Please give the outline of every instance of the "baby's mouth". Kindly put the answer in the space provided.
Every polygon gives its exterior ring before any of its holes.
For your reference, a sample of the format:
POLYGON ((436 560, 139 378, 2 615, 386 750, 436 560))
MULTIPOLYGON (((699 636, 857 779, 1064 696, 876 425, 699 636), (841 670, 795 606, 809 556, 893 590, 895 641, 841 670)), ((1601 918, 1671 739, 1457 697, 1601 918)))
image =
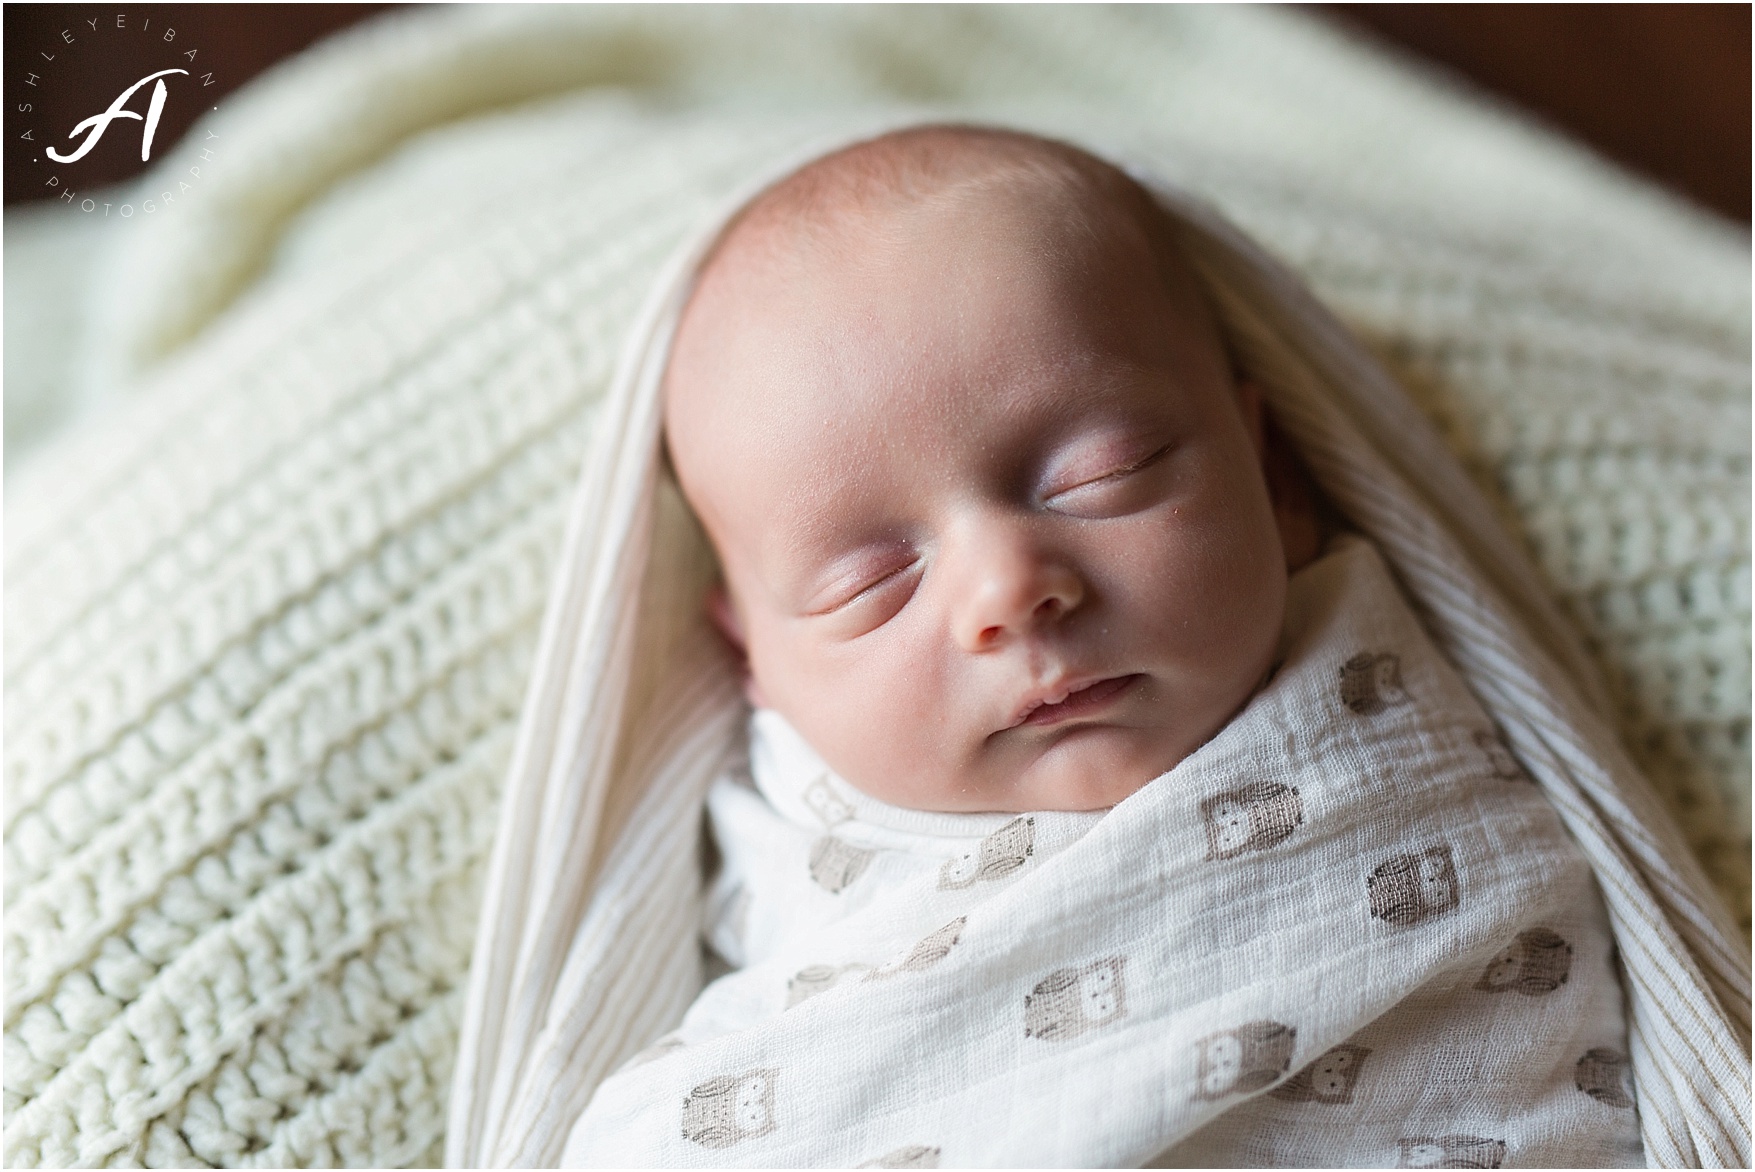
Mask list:
POLYGON ((1051 702, 1045 699, 1030 701, 1024 708, 1011 727, 1022 725, 1050 725, 1081 716, 1092 714, 1120 695, 1142 677, 1136 674, 1100 679, 1067 692, 1061 699, 1051 702))

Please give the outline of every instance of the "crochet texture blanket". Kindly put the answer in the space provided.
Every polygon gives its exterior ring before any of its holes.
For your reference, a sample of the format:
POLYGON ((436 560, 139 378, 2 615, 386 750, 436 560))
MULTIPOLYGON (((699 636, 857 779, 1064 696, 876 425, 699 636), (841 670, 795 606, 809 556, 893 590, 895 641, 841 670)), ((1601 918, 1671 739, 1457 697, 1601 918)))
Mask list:
MULTIPOLYGON (((810 140, 857 103, 909 103, 953 116, 1005 115, 1149 159, 1267 242, 1390 360, 1518 530, 1615 685, 1627 741, 1747 924, 1749 271, 1747 239, 1534 130, 1286 13, 1194 10, 661 10, 408 12, 321 47, 238 94, 211 126, 227 146, 202 198, 105 243, 78 323, 37 352, 80 351, 79 396, 110 404, 39 448, 8 479, 6 536, 6 1142, 8 1163, 416 1164, 438 1159, 461 994, 499 784, 576 468, 619 341, 659 263, 692 221, 752 166, 810 140)), ((9 239, 34 244, 43 273, 90 238, 71 218, 9 239)))

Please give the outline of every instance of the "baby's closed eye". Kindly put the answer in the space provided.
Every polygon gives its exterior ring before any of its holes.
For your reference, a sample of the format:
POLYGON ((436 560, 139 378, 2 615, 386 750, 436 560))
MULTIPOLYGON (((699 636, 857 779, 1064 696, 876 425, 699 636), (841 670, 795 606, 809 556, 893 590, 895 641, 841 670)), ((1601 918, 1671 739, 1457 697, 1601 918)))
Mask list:
POLYGON ((1053 511, 1080 518, 1099 519, 1124 515, 1155 503, 1162 491, 1161 477, 1149 474, 1161 467, 1176 445, 1165 443, 1141 454, 1103 444, 1087 455, 1076 456, 1051 475, 1042 496, 1043 504, 1053 511))
POLYGON ((804 611, 806 618, 830 618, 847 625, 849 634, 863 633, 887 621, 905 604, 919 582, 926 560, 910 548, 877 556, 860 555, 847 559, 841 572, 833 577, 828 585, 814 595, 804 611))

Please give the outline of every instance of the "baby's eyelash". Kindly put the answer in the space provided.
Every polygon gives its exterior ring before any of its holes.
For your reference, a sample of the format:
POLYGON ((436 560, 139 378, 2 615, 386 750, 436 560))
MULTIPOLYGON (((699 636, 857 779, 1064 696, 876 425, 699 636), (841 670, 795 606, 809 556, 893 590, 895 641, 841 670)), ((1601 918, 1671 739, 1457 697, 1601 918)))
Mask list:
POLYGON ((914 563, 909 563, 881 576, 870 583, 848 599, 843 605, 850 605, 867 596, 904 572, 911 568, 914 563))
POLYGON ((1143 458, 1110 473, 1099 479, 1108 479, 1123 476, 1143 469, 1156 461, 1167 453, 1172 445, 1166 444, 1143 458))
POLYGON ((1173 444, 1167 443, 1141 459, 1091 479, 1059 491, 1064 492, 1122 478, 1142 470, 1155 462, 1169 452, 1173 444))
POLYGON ((893 570, 870 582, 845 599, 820 610, 812 612, 812 617, 832 614, 851 606, 870 595, 894 579, 915 567, 918 563, 917 559, 893 570))

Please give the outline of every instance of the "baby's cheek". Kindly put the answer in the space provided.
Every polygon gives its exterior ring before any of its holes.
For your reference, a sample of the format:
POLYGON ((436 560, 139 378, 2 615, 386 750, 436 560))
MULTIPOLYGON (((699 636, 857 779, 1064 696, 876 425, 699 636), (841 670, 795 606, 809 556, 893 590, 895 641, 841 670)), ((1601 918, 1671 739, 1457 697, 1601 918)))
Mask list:
POLYGON ((1232 502, 1195 500, 1165 508, 1130 533, 1117 532, 1091 553, 1100 563, 1114 567, 1113 582, 1105 593, 1135 637, 1148 640, 1162 651, 1195 660, 1234 658, 1239 651, 1253 650, 1265 627, 1277 638, 1284 602, 1286 573, 1269 511, 1231 507, 1232 502))
POLYGON ((974 733, 979 705, 957 700, 944 686, 942 658, 887 629, 856 640, 825 647, 784 648, 771 662, 776 706, 837 773, 866 794, 897 805, 928 809, 954 808, 958 779, 967 775, 959 754, 974 733))
POLYGON ((1140 583, 1133 597, 1137 622, 1152 634, 1147 654, 1157 651, 1172 695, 1169 703, 1191 727, 1185 730, 1200 743, 1212 735, 1248 698, 1268 670, 1283 622, 1288 582, 1283 560, 1270 530, 1241 524, 1235 532, 1214 532, 1202 525, 1198 541, 1181 540, 1166 555, 1160 574, 1140 583))

